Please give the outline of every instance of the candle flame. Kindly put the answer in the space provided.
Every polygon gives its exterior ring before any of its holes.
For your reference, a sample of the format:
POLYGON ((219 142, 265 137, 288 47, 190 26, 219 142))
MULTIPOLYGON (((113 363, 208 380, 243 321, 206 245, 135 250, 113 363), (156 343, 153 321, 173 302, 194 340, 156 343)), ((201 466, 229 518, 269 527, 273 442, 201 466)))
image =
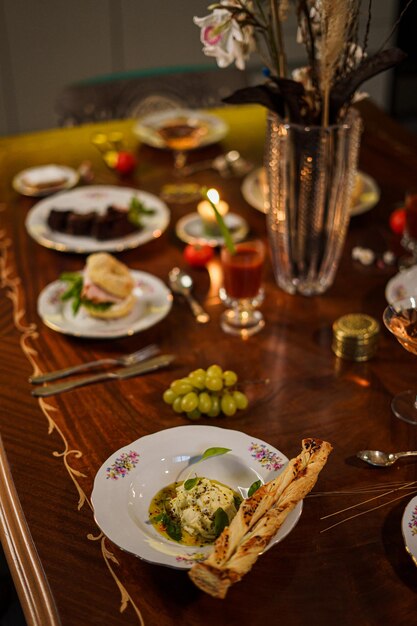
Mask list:
POLYGON ((213 188, 212 188, 207 191, 207 196, 212 203, 216 205, 219 203, 219 198, 220 200, 219 194, 217 190, 213 188))

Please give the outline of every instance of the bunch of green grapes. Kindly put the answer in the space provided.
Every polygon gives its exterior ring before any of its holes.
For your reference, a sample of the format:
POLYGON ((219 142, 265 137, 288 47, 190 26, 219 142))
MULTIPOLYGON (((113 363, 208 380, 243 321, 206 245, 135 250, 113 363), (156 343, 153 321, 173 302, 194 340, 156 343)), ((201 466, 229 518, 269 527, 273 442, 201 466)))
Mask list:
POLYGON ((248 399, 244 393, 236 389, 238 377, 234 371, 228 370, 223 371, 219 365, 212 365, 205 370, 201 368, 191 371, 187 377, 173 381, 168 389, 163 393, 163 399, 167 404, 172 405, 174 411, 178 413, 185 413, 190 420, 197 420, 203 415, 210 417, 216 417, 221 413, 227 416, 233 416, 238 409, 245 409, 248 405, 248 399))

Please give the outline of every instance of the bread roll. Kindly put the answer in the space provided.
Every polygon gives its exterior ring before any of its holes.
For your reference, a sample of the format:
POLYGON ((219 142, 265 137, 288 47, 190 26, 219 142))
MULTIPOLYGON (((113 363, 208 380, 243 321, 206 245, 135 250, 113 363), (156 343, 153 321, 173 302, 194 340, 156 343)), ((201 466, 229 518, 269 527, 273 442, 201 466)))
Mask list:
POLYGON ((132 290, 134 286, 134 281, 127 266, 111 255, 105 252, 91 254, 87 259, 86 264, 86 272, 91 281, 109 293, 120 298, 125 298, 131 295, 132 290))

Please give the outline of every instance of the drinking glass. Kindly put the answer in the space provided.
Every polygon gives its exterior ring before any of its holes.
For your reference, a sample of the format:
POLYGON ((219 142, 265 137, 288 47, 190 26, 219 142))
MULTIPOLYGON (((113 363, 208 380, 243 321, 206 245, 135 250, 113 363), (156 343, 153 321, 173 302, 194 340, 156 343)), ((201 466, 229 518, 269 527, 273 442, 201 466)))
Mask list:
MULTIPOLYGON (((386 326, 404 348, 415 355, 417 355, 417 296, 398 301, 388 306, 383 313, 383 320, 386 326)), ((391 406, 395 416, 410 424, 417 425, 417 389, 413 390, 407 390, 396 395, 392 401, 391 406)))
POLYGON ((227 247, 223 247, 221 251, 221 261, 223 272, 223 286, 220 290, 220 298, 227 307, 221 317, 221 328, 227 333, 240 336, 245 338, 258 332, 264 327, 265 323, 262 313, 257 309, 262 302, 264 295, 262 287, 262 272, 265 255, 265 245, 259 240, 235 244, 235 254, 231 253, 227 247))
POLYGON ((166 119, 163 115, 150 116, 143 121, 140 126, 140 135, 151 145, 173 151, 174 171, 177 180, 164 185, 161 192, 161 197, 168 202, 189 202, 201 198, 201 185, 178 180, 184 178, 185 168, 189 152, 203 146, 210 132, 210 127, 208 123, 194 112, 183 109, 179 109, 177 113, 170 111, 166 119))
POLYGON ((401 243, 406 250, 411 253, 411 256, 403 257, 400 260, 400 268, 403 269, 417 264, 417 190, 411 190, 406 193, 405 200, 405 224, 404 231, 401 243))

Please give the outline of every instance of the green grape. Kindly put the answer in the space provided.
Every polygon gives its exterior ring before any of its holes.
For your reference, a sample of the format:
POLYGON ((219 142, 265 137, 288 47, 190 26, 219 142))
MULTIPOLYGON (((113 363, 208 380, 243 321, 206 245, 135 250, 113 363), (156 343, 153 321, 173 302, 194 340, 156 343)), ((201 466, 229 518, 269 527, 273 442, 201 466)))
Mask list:
POLYGON ((174 401, 172 405, 173 409, 176 413, 180 413, 183 411, 182 406, 182 399, 184 399, 180 396, 177 396, 174 401))
POLYGON ((211 399, 211 408, 209 412, 206 414, 210 417, 217 417, 220 413, 221 409, 220 404, 220 400, 218 396, 212 394, 211 399))
POLYGON ((192 391, 183 396, 181 406, 182 406, 182 410, 187 413, 194 411, 198 406, 199 401, 198 397, 196 393, 192 391))
POLYGON ((208 393, 207 392, 203 392, 199 394, 198 404, 198 408, 201 413, 208 414, 210 411, 212 407, 212 399, 208 393))
POLYGON ((201 412, 197 409, 192 410, 194 411, 187 412, 187 418, 189 418, 191 420, 196 420, 200 419, 201 415, 201 412))
POLYGON ((222 390, 223 386, 223 381, 221 377, 212 375, 211 376, 207 376, 206 381, 206 388, 211 391, 218 391, 222 390))
POLYGON ((188 375, 189 377, 194 376, 206 375, 206 371, 204 369, 200 368, 197 369, 192 371, 191 371, 189 375, 188 375))
POLYGON ((173 392, 175 394, 178 396, 182 396, 192 391, 193 389, 192 384, 189 382, 185 382, 189 380, 187 379, 180 379, 173 381, 170 386, 170 388, 173 392))
POLYGON ((200 390, 204 390, 205 388, 206 375, 204 371, 205 370, 200 370, 204 373, 201 374, 197 369, 195 372, 191 372, 188 377, 191 382, 192 386, 200 390))
POLYGON ((232 395, 234 400, 236 404, 237 409, 246 409, 248 405, 248 400, 247 396, 243 393, 239 391, 234 391, 232 395))
POLYGON ((226 393, 222 396, 221 401, 221 409, 223 413, 227 416, 233 416, 236 412, 237 406, 236 408, 236 403, 232 395, 228 393, 226 393))
POLYGON ((227 370, 223 372, 223 378, 225 386, 230 387, 237 383, 238 378, 237 374, 233 371, 229 370, 227 370))
POLYGON ((206 372, 207 374, 207 376, 220 377, 222 376, 223 372, 222 368, 218 365, 214 364, 208 367, 206 372))
POLYGON ((170 405, 172 405, 177 396, 171 388, 167 389, 166 389, 163 394, 163 398, 164 402, 170 405))

